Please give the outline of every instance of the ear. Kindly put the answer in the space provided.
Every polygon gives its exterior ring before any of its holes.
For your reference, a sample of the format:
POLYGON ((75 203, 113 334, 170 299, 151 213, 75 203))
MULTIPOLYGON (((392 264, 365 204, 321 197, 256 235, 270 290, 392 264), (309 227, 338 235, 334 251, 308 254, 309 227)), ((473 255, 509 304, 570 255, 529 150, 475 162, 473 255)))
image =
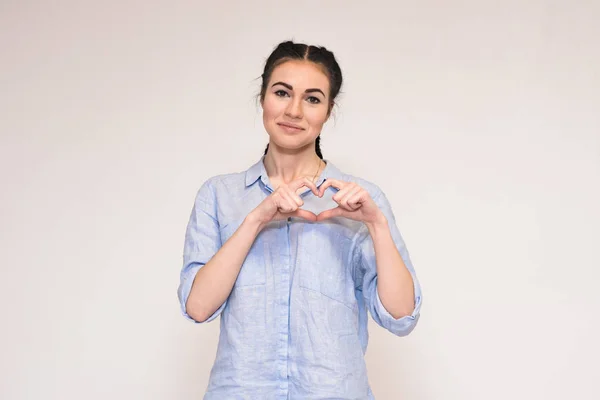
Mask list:
POLYGON ((335 106, 335 104, 332 100, 331 102, 328 109, 327 116, 327 120, 329 120, 332 111, 334 106, 335 106))

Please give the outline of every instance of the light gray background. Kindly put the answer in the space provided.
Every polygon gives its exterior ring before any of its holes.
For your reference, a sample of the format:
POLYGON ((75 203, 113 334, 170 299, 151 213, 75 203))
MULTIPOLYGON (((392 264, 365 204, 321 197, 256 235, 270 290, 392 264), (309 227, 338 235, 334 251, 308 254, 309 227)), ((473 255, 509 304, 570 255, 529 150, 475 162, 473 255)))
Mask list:
POLYGON ((599 399, 599 318, 600 216, 600 3, 596 1, 274 1, 175 2, 165 1, 1 1, 0 6, 1 249, 0 304, 0 399, 201 399, 216 350, 218 322, 197 327, 180 316, 176 297, 185 228, 197 188, 211 175, 244 170, 259 159, 267 140, 255 98, 264 61, 277 42, 288 39, 324 45, 334 51, 346 75, 335 119, 324 128, 322 145, 325 156, 343 170, 376 182, 388 194, 423 286, 425 298, 419 327, 407 338, 397 338, 371 322, 371 341, 367 356, 370 378, 377 400, 599 399))

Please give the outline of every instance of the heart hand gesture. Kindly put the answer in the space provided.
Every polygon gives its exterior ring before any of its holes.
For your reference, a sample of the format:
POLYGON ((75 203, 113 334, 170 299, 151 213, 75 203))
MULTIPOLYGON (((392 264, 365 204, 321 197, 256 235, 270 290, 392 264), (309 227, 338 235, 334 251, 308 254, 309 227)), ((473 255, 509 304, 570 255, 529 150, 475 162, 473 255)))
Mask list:
POLYGON ((313 222, 317 220, 317 216, 312 212, 299 208, 305 203, 297 193, 298 190, 304 187, 310 188, 313 193, 318 196, 319 194, 317 187, 310 179, 303 177, 295 180, 287 184, 283 184, 278 187, 253 210, 254 215, 261 224, 265 224, 271 221, 285 219, 289 217, 299 217, 313 222))
POLYGON ((346 182, 334 179, 328 179, 319 187, 319 197, 322 197, 326 189, 331 186, 339 190, 332 198, 338 205, 338 207, 321 212, 317 217, 317 221, 322 221, 334 217, 341 216, 368 224, 382 221, 385 217, 382 212, 366 190, 354 182, 346 182))

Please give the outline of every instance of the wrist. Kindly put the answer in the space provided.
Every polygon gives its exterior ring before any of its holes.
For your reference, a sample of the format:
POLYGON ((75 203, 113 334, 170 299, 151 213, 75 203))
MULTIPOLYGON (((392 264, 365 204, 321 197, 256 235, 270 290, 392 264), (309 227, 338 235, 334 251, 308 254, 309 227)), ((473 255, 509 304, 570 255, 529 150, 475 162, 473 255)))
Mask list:
POLYGON ((244 220, 243 224, 247 225, 253 228, 257 231, 257 233, 261 231, 264 227, 267 224, 259 218, 255 213, 254 211, 253 211, 248 214, 244 220))
POLYGON ((365 224, 370 232, 373 233, 377 231, 386 230, 384 229, 389 229, 387 218, 385 216, 381 211, 380 213, 374 221, 365 222, 365 224))

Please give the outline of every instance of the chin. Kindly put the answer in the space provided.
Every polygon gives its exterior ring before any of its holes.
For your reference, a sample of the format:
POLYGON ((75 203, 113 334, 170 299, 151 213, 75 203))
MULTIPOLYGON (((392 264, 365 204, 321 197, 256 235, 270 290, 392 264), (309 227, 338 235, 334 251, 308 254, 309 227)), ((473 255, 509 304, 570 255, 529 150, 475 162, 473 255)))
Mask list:
POLYGON ((277 146, 284 149, 289 150, 296 150, 301 149, 311 143, 311 141, 304 138, 290 136, 284 135, 270 135, 270 140, 277 146))

